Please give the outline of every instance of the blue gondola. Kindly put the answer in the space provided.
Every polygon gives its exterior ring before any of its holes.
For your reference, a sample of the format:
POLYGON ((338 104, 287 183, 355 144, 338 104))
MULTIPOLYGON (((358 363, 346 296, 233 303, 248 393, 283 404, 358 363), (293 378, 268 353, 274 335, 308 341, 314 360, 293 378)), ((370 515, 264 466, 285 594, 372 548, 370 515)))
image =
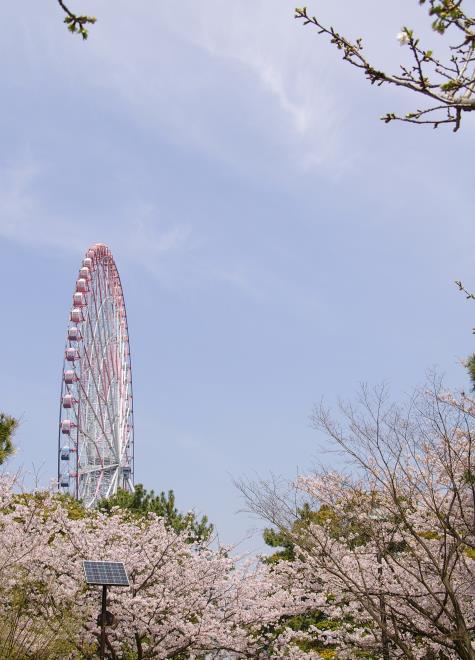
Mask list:
POLYGON ((60 456, 61 460, 69 460, 70 456, 70 448, 68 447, 63 447, 60 452, 60 456))

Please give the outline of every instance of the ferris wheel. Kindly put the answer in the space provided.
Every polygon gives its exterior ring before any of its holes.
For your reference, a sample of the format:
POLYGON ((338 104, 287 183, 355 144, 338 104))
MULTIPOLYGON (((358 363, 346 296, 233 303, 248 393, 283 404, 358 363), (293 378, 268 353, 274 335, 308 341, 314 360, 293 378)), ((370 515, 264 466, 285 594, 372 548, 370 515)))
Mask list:
POLYGON ((127 320, 123 293, 118 271, 111 252, 105 244, 95 244, 86 252, 77 279, 69 319, 62 377, 58 450, 58 489, 82 501, 86 507, 93 507, 100 499, 112 496, 119 487, 132 492, 134 480, 134 455, 132 382, 127 320))

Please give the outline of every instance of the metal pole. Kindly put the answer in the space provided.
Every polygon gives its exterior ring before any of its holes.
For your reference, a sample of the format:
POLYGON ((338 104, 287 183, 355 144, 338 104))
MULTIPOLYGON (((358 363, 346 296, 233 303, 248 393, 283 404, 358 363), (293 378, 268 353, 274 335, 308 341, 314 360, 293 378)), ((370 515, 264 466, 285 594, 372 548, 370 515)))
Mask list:
POLYGON ((387 617, 385 597, 384 592, 381 585, 383 569, 382 562, 383 556, 380 550, 377 554, 378 574, 380 585, 379 603, 380 605, 381 631, 382 650, 383 654, 383 660, 390 660, 390 655, 389 638, 387 632, 387 617))
POLYGON ((107 585, 103 585, 102 596, 101 622, 100 652, 100 659, 103 660, 105 659, 105 637, 106 615, 107 593, 107 585))

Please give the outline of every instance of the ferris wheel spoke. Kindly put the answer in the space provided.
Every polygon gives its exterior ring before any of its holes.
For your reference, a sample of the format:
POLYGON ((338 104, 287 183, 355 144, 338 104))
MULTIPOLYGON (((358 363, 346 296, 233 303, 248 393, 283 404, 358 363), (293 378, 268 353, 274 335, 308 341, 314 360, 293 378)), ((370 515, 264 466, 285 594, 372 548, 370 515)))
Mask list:
MULTIPOLYGON (((98 444, 98 438, 91 435, 86 431, 82 431, 83 438, 87 440, 87 448, 89 451, 89 461, 90 459, 90 454, 95 453, 90 450, 94 449, 97 455, 101 462, 102 467, 104 467, 104 462, 103 457, 101 454, 100 447, 98 444)), ((85 465, 81 461, 81 465, 85 465)))
MULTIPOLYGON (((105 347, 106 343, 102 332, 101 325, 98 320, 100 316, 97 309, 97 299, 94 295, 95 314, 96 320, 96 327, 92 330, 94 339, 94 347, 96 351, 98 361, 102 369, 104 369, 104 358, 107 348, 105 347), (98 352, 98 344, 100 349, 98 352), (96 341, 97 337, 99 341, 96 341)), ((99 385, 96 380, 94 381, 99 399, 103 398, 99 385)), ((114 434, 114 427, 109 415, 109 423, 111 427, 113 436, 114 434)), ((108 369, 107 362, 105 362, 105 371, 108 376, 108 369)), ((107 401, 105 401, 107 414, 109 414, 109 408, 107 406, 107 401)), ((103 315, 103 305, 101 301, 100 310, 103 315)))
MULTIPOLYGON (((84 396, 83 399, 89 413, 93 415, 95 420, 99 426, 104 436, 107 437, 107 433, 105 421, 102 412, 99 405, 94 405, 89 396, 87 389, 81 383, 81 388, 83 391, 84 396), (96 411, 98 407, 101 414, 96 411)), ((85 433, 85 429, 81 430, 85 433)), ((99 399, 97 403, 99 403, 99 399)))
POLYGON ((119 463, 114 464, 106 466, 107 467, 97 466, 95 467, 93 466, 85 468, 82 472, 82 475, 87 476, 93 473, 99 472, 103 473, 107 473, 109 471, 113 471, 120 467, 119 463))
MULTIPOLYGON (((100 403, 102 399, 105 406, 106 413, 109 417, 108 421, 113 433, 114 433, 114 428, 110 416, 110 412, 106 401, 103 400, 102 392, 96 377, 89 352, 86 356, 89 367, 89 371, 92 376, 92 381, 95 387, 97 398, 100 403)), ((96 362, 102 367, 102 362, 101 362, 104 351, 102 344, 100 333, 93 333, 93 341, 91 347, 95 350, 96 362), (99 343, 95 340, 99 334, 99 343), (98 343, 100 349, 98 351, 98 343)), ((105 427, 105 421, 102 414, 102 406, 101 411, 102 426, 105 427)))
MULTIPOLYGON (((93 364, 94 358, 94 350, 86 350, 84 353, 84 358, 86 363, 81 384, 84 396, 88 399, 92 398, 92 393, 89 392, 89 387, 93 384, 96 391, 96 394, 99 400, 100 395, 100 391, 96 381, 93 364)), ((105 434, 105 421, 102 419, 100 423, 105 434)), ((94 346, 94 338, 92 341, 92 346, 94 346)))
MULTIPOLYGON (((103 433, 105 438, 107 435, 106 425, 104 417, 102 408, 100 404, 100 391, 95 378, 94 374, 93 369, 90 369, 89 372, 92 376, 92 381, 94 385, 97 396, 97 406, 91 405, 89 409, 93 414, 103 433), (99 410, 100 414, 98 415, 96 408, 99 410)), ((83 388, 86 400, 88 400, 89 396, 87 391, 84 387, 84 385, 80 385, 83 388)), ((88 379, 88 385, 91 381, 91 379, 88 379)), ((90 364, 90 360, 88 356, 88 361, 90 364)))
POLYGON ((117 490, 119 473, 117 468, 112 475, 110 481, 108 489, 107 489, 105 497, 109 497, 117 490))

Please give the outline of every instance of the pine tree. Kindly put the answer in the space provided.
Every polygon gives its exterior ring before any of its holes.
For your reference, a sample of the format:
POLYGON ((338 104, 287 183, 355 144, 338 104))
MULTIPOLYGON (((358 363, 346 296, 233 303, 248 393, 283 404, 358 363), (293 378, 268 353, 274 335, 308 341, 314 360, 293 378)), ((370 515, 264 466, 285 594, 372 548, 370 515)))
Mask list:
POLYGON ((0 465, 3 464, 14 451, 14 448, 12 440, 13 435, 18 425, 18 421, 15 419, 1 412, 0 413, 0 465))
POLYGON ((213 526, 204 515, 199 521, 193 511, 182 513, 177 510, 175 503, 175 496, 173 490, 169 490, 166 495, 163 491, 157 496, 153 490, 147 491, 142 484, 137 484, 133 493, 119 488, 117 493, 111 497, 102 500, 97 507, 104 512, 109 512, 115 507, 130 511, 132 514, 142 516, 153 513, 160 517, 165 519, 169 527, 178 532, 188 530, 190 542, 207 541, 213 532, 213 526))

